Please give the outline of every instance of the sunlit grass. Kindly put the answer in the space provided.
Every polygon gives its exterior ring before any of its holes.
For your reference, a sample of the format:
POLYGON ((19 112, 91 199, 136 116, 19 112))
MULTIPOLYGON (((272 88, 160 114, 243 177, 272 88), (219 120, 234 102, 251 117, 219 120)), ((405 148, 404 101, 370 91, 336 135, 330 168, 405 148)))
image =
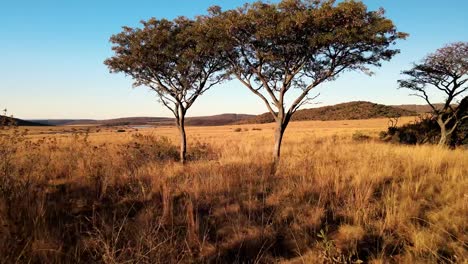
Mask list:
MULTIPOLYGON (((276 176, 269 175, 273 124, 212 127, 192 127, 188 128, 189 152, 194 158, 185 167, 174 161, 172 146, 159 138, 165 137, 177 144, 176 129, 169 127, 138 130, 125 128, 126 132, 117 133, 115 128, 90 128, 90 134, 47 134, 50 128, 33 129, 20 143, 2 136, 0 162, 2 179, 1 228, 0 254, 6 263, 14 261, 53 262, 94 261, 113 263, 128 261, 152 263, 183 262, 237 262, 249 261, 263 263, 279 261, 298 263, 351 262, 360 260, 377 263, 430 263, 447 262, 462 263, 467 261, 468 155, 465 149, 448 150, 432 146, 407 146, 384 143, 378 140, 378 132, 386 129, 387 119, 317 122, 293 122, 286 132, 281 163, 276 176), (352 137, 356 131, 371 138, 360 140, 352 137), (149 137, 134 137, 138 133, 149 137)), ((70 128, 51 128, 58 131, 70 128)))

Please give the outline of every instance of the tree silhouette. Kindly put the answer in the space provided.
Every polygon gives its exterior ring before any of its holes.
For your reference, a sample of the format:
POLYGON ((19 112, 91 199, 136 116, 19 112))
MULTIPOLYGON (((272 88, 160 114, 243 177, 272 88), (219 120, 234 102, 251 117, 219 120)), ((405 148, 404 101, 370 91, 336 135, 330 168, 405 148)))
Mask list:
POLYGON ((401 88, 406 88, 415 92, 413 95, 423 98, 431 108, 433 116, 440 128, 440 136, 439 145, 443 146, 449 143, 448 139, 456 129, 461 122, 468 117, 459 115, 461 107, 452 105, 463 97, 468 88, 468 42, 457 42, 448 45, 427 56, 418 64, 414 64, 413 68, 402 73, 409 78, 398 81, 401 88), (434 104, 428 91, 429 86, 430 87, 440 92, 445 96, 445 102, 440 106, 434 104))
POLYGON ((134 79, 134 86, 146 86, 156 92, 160 102, 172 112, 175 117, 176 125, 180 132, 180 160, 183 164, 186 159, 186 146, 185 117, 188 110, 196 100, 200 96, 214 85, 222 81, 225 76, 220 72, 224 69, 225 61, 217 50, 217 36, 206 35, 207 31, 200 22, 203 18, 199 17, 196 21, 182 17, 170 21, 165 19, 159 20, 153 18, 147 21, 142 21, 143 28, 136 28, 124 27, 122 32, 111 37, 110 41, 114 44, 113 49, 115 55, 105 61, 111 72, 123 72, 134 79))
POLYGON ((272 171, 276 173, 276 168, 279 162, 282 138, 292 116, 300 107, 314 99, 308 95, 314 88, 327 81, 335 80, 342 72, 349 70, 370 73, 368 66, 380 66, 381 61, 389 61, 399 50, 389 48, 396 40, 405 38, 407 34, 398 32, 391 20, 385 18, 383 10, 369 11, 363 3, 355 1, 345 1, 337 4, 333 1, 314 1, 284 0, 277 4, 270 4, 259 2, 244 5, 244 7, 223 12, 218 6, 210 8, 210 29, 224 36, 224 53, 229 63, 229 72, 239 80, 246 87, 263 101, 275 120, 276 126, 272 171), (295 96, 287 99, 287 95, 295 96))

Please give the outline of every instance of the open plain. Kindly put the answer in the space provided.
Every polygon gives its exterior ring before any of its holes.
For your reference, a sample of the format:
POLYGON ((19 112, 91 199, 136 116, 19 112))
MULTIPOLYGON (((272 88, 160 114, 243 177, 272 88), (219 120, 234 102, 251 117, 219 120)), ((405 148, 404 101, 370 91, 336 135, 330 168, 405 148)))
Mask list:
MULTIPOLYGON (((467 262, 467 249, 468 155, 465 149, 443 149, 436 146, 406 146, 380 141, 379 132, 387 129, 387 119, 322 121, 293 122, 286 132, 281 163, 275 175, 270 175, 271 145, 273 138, 273 124, 188 127, 188 161, 185 166, 178 163, 176 127, 139 128, 117 127, 32 127, 26 134, 24 128, 2 130, 0 158, 4 197, 0 204, 0 254, 2 263, 21 262, 68 263, 72 262, 139 263, 217 263, 234 262, 271 263, 275 262, 308 263, 352 262, 393 263, 467 262)), ((412 122, 414 117, 401 118, 400 123, 412 122)))

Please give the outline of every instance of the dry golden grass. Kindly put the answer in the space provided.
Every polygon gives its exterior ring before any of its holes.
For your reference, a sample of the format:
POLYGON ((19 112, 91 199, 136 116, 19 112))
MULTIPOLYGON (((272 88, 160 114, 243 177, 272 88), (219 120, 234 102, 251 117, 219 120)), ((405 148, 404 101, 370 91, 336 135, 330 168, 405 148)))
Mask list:
MULTIPOLYGON (((270 124, 188 128, 190 162, 185 167, 173 161, 177 156, 177 136, 175 128, 167 127, 139 130, 124 128, 127 132, 117 133, 115 128, 90 128, 90 133, 81 135, 60 132, 71 128, 53 128, 58 134, 47 134, 50 128, 34 128, 25 136, 4 133, 0 140, 1 197, 0 206, 0 262, 32 262, 65 263, 73 262, 134 263, 274 263, 350 263, 358 261, 377 263, 467 263, 468 167, 467 149, 441 149, 434 146, 406 146, 383 143, 377 139, 378 132, 386 129, 387 119, 374 120, 293 122, 286 132, 280 166, 276 177, 268 174, 274 127, 270 124), (356 131, 371 138, 356 140, 352 136, 356 131)), ((411 117, 399 122, 410 122, 411 117)))

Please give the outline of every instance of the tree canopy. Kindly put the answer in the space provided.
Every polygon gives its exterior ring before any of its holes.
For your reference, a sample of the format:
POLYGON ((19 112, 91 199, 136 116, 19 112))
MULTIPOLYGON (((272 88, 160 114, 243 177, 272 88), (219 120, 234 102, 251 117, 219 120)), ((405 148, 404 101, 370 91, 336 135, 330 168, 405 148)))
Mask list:
POLYGON ((407 75, 407 79, 399 80, 400 87, 409 89, 415 92, 413 95, 423 98, 436 113, 444 113, 451 108, 451 105, 456 99, 461 98, 461 95, 468 90, 468 42, 457 42, 448 45, 425 57, 420 63, 414 64, 413 68, 409 70, 403 71, 403 75, 407 75), (442 107, 437 107, 431 99, 428 93, 428 88, 436 89, 443 93, 446 99, 442 107))
POLYGON ((207 30, 201 22, 202 17, 193 20, 180 16, 172 21, 164 19, 159 20, 154 18, 147 21, 142 21, 143 28, 136 28, 124 27, 122 32, 111 37, 111 41, 115 55, 105 61, 111 72, 122 72, 132 77, 134 81, 134 86, 144 86, 150 88, 156 92, 161 103, 173 113, 176 119, 176 124, 181 131, 181 161, 185 160, 185 140, 184 119, 187 111, 193 104, 198 97, 214 85, 222 81, 225 77, 222 71, 225 67, 225 62, 218 48, 216 35, 206 34, 207 30))
POLYGON ((460 116, 461 107, 453 106, 465 95, 468 90, 468 42, 455 42, 437 50, 424 58, 420 63, 414 64, 413 68, 402 72, 407 78, 398 81, 401 88, 406 88, 412 90, 414 95, 423 98, 432 109, 435 118, 441 129, 440 145, 444 145, 448 143, 447 139, 456 129, 460 122, 468 117, 468 116, 460 116), (430 88, 440 92, 446 97, 441 107, 434 103, 434 99, 429 92, 430 88))
POLYGON ((144 86, 149 87, 159 95, 161 102, 178 116, 177 108, 181 108, 185 111, 191 107, 197 97, 217 83, 223 80, 223 76, 220 72, 224 67, 224 62, 215 51, 216 47, 211 45, 215 40, 207 39, 200 25, 194 21, 181 16, 173 21, 164 19, 158 20, 153 18, 147 21, 142 21, 143 28, 136 28, 124 27, 122 32, 111 37, 110 41, 114 44, 113 49, 115 56, 106 60, 105 64, 110 68, 111 72, 123 72, 134 79, 134 86, 144 86))
POLYGON ((399 39, 403 39, 408 35, 398 31, 392 21, 386 18, 382 9, 375 11, 368 11, 366 6, 361 2, 353 1, 344 1, 337 4, 333 1, 316 1, 284 0, 276 4, 256 2, 234 10, 223 11, 218 7, 211 7, 210 12, 211 29, 224 36, 224 53, 229 65, 229 72, 243 83, 247 88, 261 99, 278 124, 275 157, 279 159, 279 147, 282 135, 292 115, 304 104, 310 102, 309 92, 323 82, 334 80, 345 71, 362 71, 370 74, 369 66, 380 66, 382 61, 387 61, 400 51, 390 48, 399 39), (288 107, 286 94, 291 90, 298 91, 297 96, 291 98, 288 107))

